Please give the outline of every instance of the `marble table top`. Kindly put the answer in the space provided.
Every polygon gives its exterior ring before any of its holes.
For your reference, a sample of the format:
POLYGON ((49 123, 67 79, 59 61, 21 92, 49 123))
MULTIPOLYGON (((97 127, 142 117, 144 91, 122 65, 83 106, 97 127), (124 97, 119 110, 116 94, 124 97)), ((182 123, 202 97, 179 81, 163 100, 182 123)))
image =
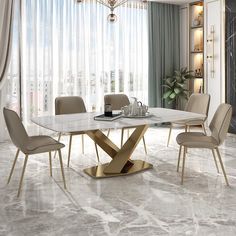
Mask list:
POLYGON ((98 121, 94 120, 94 116, 101 114, 102 113, 96 113, 92 112, 71 114, 61 115, 48 116, 38 117, 33 118, 32 121, 40 126, 58 132, 70 132, 83 131, 107 129, 116 129, 135 126, 146 125, 157 124, 165 122, 172 122, 181 120, 192 119, 203 119, 204 115, 188 112, 177 110, 162 108, 150 108, 149 111, 151 116, 147 118, 126 118, 122 117, 113 121, 98 121))

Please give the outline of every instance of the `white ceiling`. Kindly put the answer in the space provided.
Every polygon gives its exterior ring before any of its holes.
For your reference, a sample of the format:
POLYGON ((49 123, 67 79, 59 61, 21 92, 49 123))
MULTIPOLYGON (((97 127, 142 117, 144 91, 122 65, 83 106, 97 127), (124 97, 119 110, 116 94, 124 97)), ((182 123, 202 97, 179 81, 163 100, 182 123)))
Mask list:
POLYGON ((152 1, 166 3, 177 4, 181 4, 194 2, 194 0, 150 0, 152 1))

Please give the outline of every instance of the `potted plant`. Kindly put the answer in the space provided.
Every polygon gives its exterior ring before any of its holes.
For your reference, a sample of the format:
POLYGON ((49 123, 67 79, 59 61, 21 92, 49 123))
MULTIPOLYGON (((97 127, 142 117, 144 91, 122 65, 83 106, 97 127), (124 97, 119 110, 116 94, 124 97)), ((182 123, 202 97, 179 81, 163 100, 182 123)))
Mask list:
POLYGON ((187 68, 182 68, 178 71, 179 70, 175 70, 172 76, 167 76, 162 80, 164 80, 164 84, 161 86, 163 86, 165 91, 163 95, 163 99, 167 101, 168 104, 172 104, 175 103, 175 106, 177 109, 179 102, 180 99, 185 99, 187 100, 189 96, 189 89, 186 88, 186 81, 191 80, 189 79, 193 79, 196 77, 193 75, 193 71, 188 71, 187 68))

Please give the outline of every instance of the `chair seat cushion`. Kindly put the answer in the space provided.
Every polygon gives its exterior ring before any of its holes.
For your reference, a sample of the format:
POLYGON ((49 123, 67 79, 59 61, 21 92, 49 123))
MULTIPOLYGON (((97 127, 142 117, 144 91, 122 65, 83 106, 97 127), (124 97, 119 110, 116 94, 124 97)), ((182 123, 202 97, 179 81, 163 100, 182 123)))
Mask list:
POLYGON ((191 148, 209 148, 211 149, 217 147, 218 145, 217 141, 212 137, 210 136, 206 136, 205 134, 198 132, 183 132, 178 135, 176 139, 177 143, 180 145, 191 148))
POLYGON ((198 119, 194 120, 184 120, 173 122, 172 121, 172 125, 176 126, 174 125, 182 126, 189 125, 187 126, 201 125, 203 124, 205 119, 198 119))
POLYGON ((49 136, 45 136, 41 135, 43 136, 33 136, 29 137, 28 144, 27 142, 25 153, 30 154, 40 153, 52 151, 60 149, 64 147, 65 145, 55 140, 49 136))

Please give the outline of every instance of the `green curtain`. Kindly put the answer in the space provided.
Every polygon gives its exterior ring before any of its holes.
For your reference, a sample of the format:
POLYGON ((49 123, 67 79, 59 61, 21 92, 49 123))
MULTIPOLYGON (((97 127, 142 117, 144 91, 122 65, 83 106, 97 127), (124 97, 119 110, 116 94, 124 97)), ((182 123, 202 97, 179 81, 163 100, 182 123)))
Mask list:
POLYGON ((162 98, 163 90, 161 85, 163 84, 163 78, 167 75, 172 75, 175 69, 179 69, 180 53, 180 45, 179 40, 180 36, 179 17, 179 6, 170 4, 166 4, 153 2, 148 2, 148 19, 149 55, 149 76, 148 80, 149 94, 149 106, 166 107, 162 98))

